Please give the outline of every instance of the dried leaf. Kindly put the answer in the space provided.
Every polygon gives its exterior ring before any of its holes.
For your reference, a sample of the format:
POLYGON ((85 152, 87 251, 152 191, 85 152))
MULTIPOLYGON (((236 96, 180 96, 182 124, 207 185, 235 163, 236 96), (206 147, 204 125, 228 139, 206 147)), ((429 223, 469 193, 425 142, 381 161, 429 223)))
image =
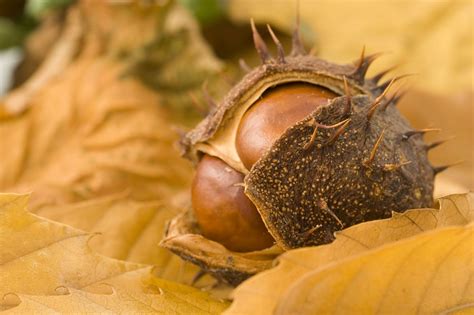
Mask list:
POLYGON ((33 209, 46 205, 79 201, 130 189, 131 196, 140 199, 154 199, 166 196, 188 184, 190 173, 190 165, 180 158, 173 145, 177 137, 166 120, 166 114, 159 106, 157 95, 146 89, 134 79, 118 80, 120 66, 104 60, 95 59, 81 62, 64 73, 62 80, 49 85, 35 100, 35 105, 26 115, 0 124, 0 133, 11 134, 16 136, 0 138, 0 150, 4 155, 3 166, 0 170, 0 186, 4 190, 23 192, 33 191, 43 200, 33 200, 33 209), (84 75, 91 79, 76 81, 77 75, 84 75), (101 72, 101 76, 97 77, 96 71, 101 72), (91 82, 95 76, 98 82, 91 82), (168 165, 169 160, 177 161, 168 165), (75 94, 77 99, 71 98, 75 94))
POLYGON ((130 313, 153 313, 169 309, 166 304, 163 306, 153 301, 154 295, 144 295, 145 299, 135 299, 135 297, 126 295, 120 295, 115 292, 109 295, 105 294, 96 294, 72 289, 68 289, 70 294, 52 296, 19 294, 12 296, 13 294, 6 296, 9 301, 7 310, 2 313, 7 314, 55 314, 60 313, 64 314, 71 313, 94 313, 107 314, 130 313), (17 296, 17 300, 13 299, 17 296))
POLYGON ((37 209, 46 205, 80 201, 130 189, 131 197, 141 199, 154 199, 166 197, 187 185, 191 174, 190 165, 180 158, 173 145, 177 138, 159 104, 157 95, 132 79, 118 80, 121 66, 101 59, 79 61, 76 66, 65 71, 61 80, 49 85, 36 97, 34 106, 23 116, 0 123, 0 134, 9 134, 13 136, 0 138, 0 151, 2 155, 2 167, 0 171, 0 189, 19 192, 35 191, 32 208, 37 209), (77 82, 77 77, 85 75, 84 79, 77 82))
POLYGON ((277 258, 279 262, 276 268, 262 273, 248 280, 239 286, 234 292, 234 302, 226 314, 272 314, 278 302, 283 299, 283 295, 289 286, 309 272, 331 265, 349 257, 353 257, 383 246, 427 231, 455 225, 466 225, 474 220, 474 205, 473 194, 453 195, 439 200, 440 209, 420 209, 410 210, 402 214, 394 213, 393 218, 363 223, 336 233, 336 239, 333 243, 323 246, 303 248, 290 251, 277 258))
MULTIPOLYGON (((112 259, 98 254, 92 251, 87 244, 92 235, 68 226, 50 221, 29 213, 26 209, 28 195, 0 194, 0 272, 0 296, 7 294, 18 294, 22 302, 18 308, 11 308, 12 312, 42 313, 53 310, 62 312, 101 311, 104 307, 114 312, 140 312, 147 311, 183 314, 193 313, 218 314, 226 307, 225 303, 214 300, 208 294, 187 286, 154 277, 151 273, 153 267, 112 259), (64 287, 70 291, 70 295, 48 296, 60 294, 64 287), (102 294, 111 290, 109 286, 113 287, 113 292, 110 296, 102 294)), ((15 306, 4 298, 0 310, 15 306)))
POLYGON ((429 314, 450 313, 456 311, 474 311, 474 266, 473 262, 474 224, 465 226, 449 227, 420 234, 408 239, 399 241, 365 253, 352 259, 325 266, 308 273, 296 281, 281 297, 274 314, 342 314, 353 313, 376 314, 429 314))
MULTIPOLYGON (((89 246, 95 251, 103 255, 118 259, 147 264, 152 264, 156 266, 154 273, 159 277, 189 284, 200 269, 195 266, 185 262, 169 251, 158 246, 164 234, 165 222, 173 218, 179 211, 182 201, 177 199, 186 198, 185 194, 175 196, 174 200, 158 201, 137 201, 130 198, 129 193, 123 193, 67 205, 53 206, 46 206, 37 211, 38 215, 90 232, 96 232, 101 234, 89 240, 89 246)), ((214 282, 208 276, 207 281, 199 281, 200 286, 207 286, 214 282)))
POLYGON ((125 262, 99 255, 91 250, 87 244, 92 235, 65 225, 46 220, 29 213, 26 209, 28 195, 0 194, 0 249, 0 278, 1 288, 0 295, 14 292, 39 295, 44 294, 55 294, 55 289, 60 286, 81 289, 100 283, 105 280, 120 283, 120 279, 127 278, 127 273, 137 272, 146 274, 150 272, 150 267, 143 265, 125 262))
MULTIPOLYGON (((33 191, 30 204, 31 211, 40 215, 88 231, 102 234, 88 241, 92 249, 110 257, 136 262, 156 265, 155 275, 189 284, 198 271, 197 267, 187 263, 158 246, 166 223, 183 205, 175 200, 186 191, 193 173, 190 163, 181 158, 175 147, 178 137, 170 118, 175 110, 180 110, 187 106, 172 97, 188 97, 187 92, 199 88, 206 77, 215 75, 222 67, 203 40, 193 18, 176 3, 159 3, 141 4, 134 1, 118 3, 90 0, 81 0, 69 10, 60 36, 52 47, 47 59, 29 81, 1 100, 4 110, 10 108, 12 98, 22 99, 17 110, 10 111, 10 115, 0 120, 0 134, 9 136, 0 138, 0 153, 2 160, 0 171, 0 190, 23 193, 33 191), (23 115, 11 115, 24 109, 23 115), (149 80, 154 81, 147 86, 142 82, 149 80), (173 109, 166 105, 173 102, 173 109)), ((205 286, 211 284, 207 276, 198 284, 205 286)), ((187 110, 188 120, 194 117, 187 110)))
POLYGON ((156 3, 143 5, 133 2, 116 3, 101 1, 81 0, 69 10, 63 26, 64 30, 45 61, 27 82, 0 100, 0 112, 11 113, 0 120, 0 134, 12 135, 0 138, 0 152, 3 158, 0 170, 0 190, 17 192, 36 191, 31 203, 33 210, 48 205, 61 204, 85 200, 131 189, 131 197, 138 199, 161 199, 188 185, 192 173, 190 165, 180 157, 174 145, 178 138, 170 119, 175 110, 186 110, 188 120, 195 118, 182 101, 184 95, 189 104, 188 92, 199 89, 204 79, 216 75, 222 66, 204 42, 193 19, 176 3, 156 3), (147 76, 160 84, 144 85, 143 65, 148 72, 147 76), (176 49, 182 41, 186 44, 184 49, 176 49), (173 98, 173 110, 168 106, 173 98))
POLYGON ((77 313, 91 313, 110 314, 127 313, 140 314, 144 313, 159 314, 220 314, 225 308, 226 304, 209 298, 208 294, 202 292, 194 288, 161 280, 157 280, 157 287, 148 294, 140 293, 132 293, 125 291, 113 289, 112 294, 99 294, 73 289, 66 289, 70 294, 55 295, 55 296, 12 294, 6 296, 8 304, 0 305, 0 309, 6 308, 5 314, 38 314, 77 313), (20 299, 15 301, 13 295, 20 299))

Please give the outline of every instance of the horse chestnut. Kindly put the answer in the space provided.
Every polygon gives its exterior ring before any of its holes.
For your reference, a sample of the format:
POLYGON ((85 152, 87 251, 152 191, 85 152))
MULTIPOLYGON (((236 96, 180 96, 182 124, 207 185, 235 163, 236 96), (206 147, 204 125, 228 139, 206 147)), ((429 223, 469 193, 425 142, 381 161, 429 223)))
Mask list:
POLYGON ((242 185, 245 176, 233 169, 220 159, 209 155, 204 155, 197 168, 192 187, 192 204, 196 218, 204 236, 216 241, 233 251, 245 252, 263 249, 272 246, 273 239, 268 232, 256 208, 244 193, 242 185))
POLYGON ((294 32, 292 52, 286 55, 280 42, 269 27, 270 33, 277 47, 277 56, 273 57, 252 23, 255 46, 263 64, 247 73, 241 81, 233 87, 219 105, 198 126, 183 137, 181 142, 184 156, 198 165, 192 191, 192 208, 171 221, 162 245, 217 277, 235 285, 251 275, 270 267, 274 258, 284 250, 305 246, 314 246, 332 242, 335 232, 361 222, 391 217, 393 211, 401 212, 411 208, 431 207, 434 176, 446 167, 432 167, 428 160, 427 151, 436 146, 424 144, 422 137, 427 130, 414 130, 396 108, 398 93, 387 98, 387 92, 397 78, 380 83, 386 71, 367 79, 366 72, 376 55, 362 56, 353 64, 337 65, 307 54, 300 42, 298 32, 294 32), (224 245, 227 249, 216 245, 216 241, 224 245))

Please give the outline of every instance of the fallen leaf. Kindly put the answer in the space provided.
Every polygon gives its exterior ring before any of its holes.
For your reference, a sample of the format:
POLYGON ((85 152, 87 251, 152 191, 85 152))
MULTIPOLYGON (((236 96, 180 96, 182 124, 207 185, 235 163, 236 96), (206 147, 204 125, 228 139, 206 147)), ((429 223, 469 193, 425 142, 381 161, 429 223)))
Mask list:
POLYGON ((154 277, 149 282, 151 287, 161 293, 166 301, 174 306, 174 310, 170 308, 169 312, 163 312, 166 314, 176 312, 180 314, 197 314, 201 313, 220 314, 228 307, 228 302, 217 300, 210 298, 208 293, 201 291, 189 286, 179 284, 154 277))
POLYGON ((55 294, 55 288, 62 286, 80 289, 108 280, 117 279, 128 273, 147 269, 146 273, 150 273, 150 267, 144 265, 125 262, 99 255, 91 250, 87 244, 92 235, 65 225, 43 219, 28 212, 26 208, 29 199, 28 195, 6 194, 0 194, 0 249, 0 280, 1 286, 0 295, 13 292, 38 295, 43 294, 55 294))
MULTIPOLYGON (((152 266, 132 263, 109 258, 98 254, 91 250, 87 243, 93 235, 65 225, 44 219, 30 213, 26 209, 29 195, 7 194, 0 194, 0 259, 0 296, 15 294, 19 296, 22 302, 17 309, 11 308, 15 312, 40 313, 53 310, 62 312, 99 311, 105 307, 113 312, 142 312, 146 310, 155 312, 185 314, 193 313, 218 314, 226 307, 226 303, 215 300, 206 293, 191 287, 157 278, 152 273, 152 266), (70 291, 70 295, 59 295, 62 287, 70 291), (113 294, 103 294, 110 289, 110 285, 113 289, 113 294)), ((12 303, 4 300, 0 310, 12 307, 12 303)))
POLYGON ((6 296, 8 303, 4 303, 3 308, 6 309, 5 314, 30 314, 85 313, 116 314, 121 313, 132 314, 141 314, 145 313, 154 314, 220 314, 226 307, 225 303, 216 301, 212 299, 205 293, 194 288, 174 283, 158 280, 155 292, 146 294, 142 293, 141 294, 112 289, 112 294, 99 294, 68 288, 69 294, 65 294, 52 296, 17 294, 11 294, 6 296), (15 301, 11 295, 16 296, 20 301, 15 301))
POLYGON ((186 112, 185 124, 196 119, 196 111, 189 111, 190 93, 200 89, 204 79, 216 77, 222 66, 202 39, 196 23, 188 13, 176 3, 141 4, 134 1, 119 3, 100 1, 82 0, 68 10, 62 33, 37 71, 27 81, 0 100, 0 111, 7 115, 0 120, 0 134, 12 136, 0 138, 0 151, 3 161, 0 171, 0 190, 5 191, 24 192, 35 191, 31 203, 32 210, 43 206, 76 202, 120 192, 129 189, 131 198, 144 200, 164 198, 189 185, 192 173, 190 164, 180 157, 175 147, 178 137, 172 118, 181 115, 175 112, 186 112))
POLYGON ((129 189, 132 198, 141 199, 154 199, 165 198, 188 184, 192 173, 189 164, 181 158, 172 145, 178 139, 166 120, 166 114, 159 105, 157 96, 133 80, 114 81, 119 73, 119 67, 104 60, 94 60, 81 63, 63 74, 62 80, 50 85, 35 99, 36 103, 26 115, 0 123, 0 134, 11 134, 12 137, 0 137, 0 152, 2 152, 2 167, 0 171, 0 188, 4 191, 26 192, 35 191, 31 205, 34 210, 46 205, 61 204, 80 201, 115 193, 129 189), (100 77, 100 82, 106 86, 85 81, 75 82, 77 76, 82 74, 83 70, 87 76, 95 76, 95 71, 112 74, 100 77), (69 95, 77 95, 86 98, 82 100, 71 100, 69 95), (86 96, 93 89, 93 94, 100 92, 100 96, 86 96), (171 159, 176 162, 168 164, 171 159))
POLYGON ((474 264, 473 259, 474 223, 464 226, 450 227, 419 234, 411 238, 399 241, 365 253, 357 257, 322 267, 308 273, 296 281, 282 296, 273 314, 345 314, 350 313, 373 314, 444 314, 459 311, 474 312, 474 264))
POLYGON ((241 284, 233 293, 234 301, 226 314, 272 314, 278 302, 283 299, 283 295, 289 286, 309 272, 336 263, 341 260, 356 256, 368 251, 427 231, 455 225, 466 225, 474 220, 474 193, 463 195, 453 195, 439 200, 439 209, 419 209, 409 210, 401 214, 395 212, 392 218, 363 223, 349 228, 336 233, 336 239, 333 243, 322 246, 297 249, 285 253, 277 259, 278 265, 273 269, 263 272, 241 284))
POLYGON ((151 264, 159 262, 159 249, 156 245, 161 239, 164 227, 162 223, 172 218, 177 211, 160 201, 137 201, 130 199, 128 193, 123 193, 66 205, 42 207, 36 214, 74 227, 85 231, 102 234, 90 240, 89 245, 96 251, 104 255, 118 259, 151 264))
MULTIPOLYGON (((31 207, 37 209, 43 206, 76 202, 120 192, 129 189, 131 198, 154 200, 164 198, 188 185, 192 173, 190 165, 180 157, 174 145, 178 138, 170 123, 169 112, 163 107, 161 95, 144 85, 138 78, 124 75, 124 71, 130 67, 130 60, 113 57, 115 49, 133 50, 153 39, 156 29, 149 26, 138 44, 132 34, 138 31, 137 25, 104 43, 98 39, 111 25, 96 25, 94 18, 107 17, 107 21, 124 23, 137 18, 138 13, 132 10, 128 15, 119 9, 100 2, 81 1, 80 5, 69 12, 75 19, 68 19, 67 25, 78 32, 82 40, 77 57, 71 61, 46 67, 56 74, 36 84, 24 84, 1 100, 7 104, 10 96, 21 95, 27 102, 28 111, 20 116, 9 117, 0 121, 0 134, 12 136, 0 138, 0 150, 2 157, 2 167, 0 171, 0 189, 4 191, 25 192, 34 191, 31 207), (86 20, 80 20, 77 13, 87 16, 86 20), (83 33, 85 26, 90 26, 89 32, 83 33), (34 94, 27 86, 34 86, 34 94), (88 11, 95 11, 89 17, 88 11)), ((160 14, 149 12, 142 22, 142 27, 156 24, 160 14)), ((58 45, 65 42, 60 40, 58 45)))
MULTIPOLYGON (((29 80, 0 101, 4 109, 16 108, 0 121, 0 134, 9 136, 0 138, 0 153, 2 160, 0 171, 0 190, 19 193, 33 192, 29 206, 32 212, 86 231, 101 234, 89 240, 89 245, 95 252, 114 258, 140 263, 155 265, 154 274, 160 277, 189 284, 200 269, 158 246, 164 233, 165 224, 184 206, 177 199, 186 193, 193 173, 190 163, 181 158, 176 146, 178 135, 173 125, 174 111, 184 111, 191 122, 194 116, 186 108, 190 92, 201 88, 202 81, 220 71, 221 65, 204 42, 194 20, 177 4, 140 4, 132 2, 117 4, 99 1, 81 0, 68 11, 63 25, 64 30, 51 48, 46 60, 29 80), (22 100, 18 106, 10 102, 17 94, 22 100), (11 115, 23 111, 21 115, 11 115)), ((199 287, 208 287, 216 281, 207 275, 199 281, 199 287)))
MULTIPOLYGON (((168 198, 166 202, 160 201, 137 201, 130 198, 128 192, 118 194, 65 205, 45 206, 35 213, 49 219, 67 224, 79 229, 94 233, 101 234, 91 239, 88 244, 93 250, 103 255, 114 258, 134 262, 155 265, 154 273, 161 278, 168 279, 184 283, 190 283, 199 270, 196 266, 185 262, 175 255, 158 245, 164 235, 165 223, 179 213, 181 200, 177 200, 181 197, 186 198, 187 193, 175 196, 173 201, 168 198)), ((200 286, 206 286, 215 282, 209 277, 198 282, 200 286)))
POLYGON ((55 314, 60 313, 64 314, 71 313, 94 313, 107 314, 130 313, 156 313, 171 310, 165 305, 159 305, 159 299, 154 303, 152 295, 146 296, 145 304, 143 298, 139 300, 129 296, 120 295, 115 292, 109 295, 105 294, 96 294, 72 289, 68 289, 70 294, 52 296, 19 294, 14 296, 20 300, 15 301, 12 296, 5 296, 10 300, 8 305, 3 306, 8 309, 2 313, 7 314, 55 314))

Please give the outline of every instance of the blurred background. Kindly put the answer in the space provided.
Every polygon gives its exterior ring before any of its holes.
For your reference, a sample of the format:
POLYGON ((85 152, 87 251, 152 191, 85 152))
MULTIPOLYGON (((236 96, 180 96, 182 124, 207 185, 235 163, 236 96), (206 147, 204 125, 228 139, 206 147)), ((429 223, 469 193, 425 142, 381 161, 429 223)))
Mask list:
MULTIPOLYGON (((81 32, 99 32, 103 38, 113 37, 115 44, 102 49, 128 63, 126 75, 134 75, 164 98, 163 104, 171 113, 173 124, 190 127, 200 119, 199 112, 204 109, 191 103, 205 104, 199 89, 206 82, 211 95, 218 100, 242 74, 237 65, 241 57, 252 67, 259 63, 253 46, 249 24, 250 17, 255 20, 265 39, 270 43, 265 24, 270 23, 285 46, 289 47, 290 35, 295 26, 297 11, 301 16, 301 32, 308 50, 312 49, 319 57, 339 63, 350 63, 357 60, 364 46, 367 53, 384 52, 369 70, 369 76, 391 67, 397 66, 387 77, 409 73, 417 74, 402 81, 401 86, 408 91, 398 107, 416 128, 441 128, 441 132, 428 134, 425 139, 429 141, 450 140, 430 152, 430 159, 435 166, 460 163, 441 174, 437 179, 436 196, 463 192, 474 189, 473 106, 473 42, 473 2, 469 0, 379 0, 302 0, 298 2, 290 0, 154 0, 144 1, 120 0, 98 1, 48 0, 0 0, 0 93, 3 97, 0 112, 21 113, 27 106, 12 95, 27 84, 30 98, 38 83, 50 80, 51 75, 33 79, 48 58, 53 60, 54 47, 67 36, 68 12, 72 7, 79 6, 81 18, 88 21, 81 32), (185 22, 175 22, 166 8, 178 5, 186 11, 185 22), (169 58, 192 46, 201 52, 198 59, 193 52, 177 61, 169 58), (176 25, 186 25, 186 37, 178 31, 167 37, 160 34, 176 25)), ((66 67, 69 61, 56 67, 66 67)), ((76 59, 77 51, 69 59, 76 59)))

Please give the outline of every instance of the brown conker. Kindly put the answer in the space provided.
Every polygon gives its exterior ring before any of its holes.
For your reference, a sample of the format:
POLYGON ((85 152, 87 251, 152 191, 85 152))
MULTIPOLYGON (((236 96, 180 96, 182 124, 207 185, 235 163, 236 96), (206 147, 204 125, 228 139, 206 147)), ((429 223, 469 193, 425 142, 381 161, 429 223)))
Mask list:
POLYGON ((328 100, 338 96, 337 94, 325 88, 307 83, 293 83, 279 86, 267 91, 243 116, 238 129, 236 139, 236 147, 239 157, 246 168, 250 169, 261 157, 282 134, 287 129, 306 117, 312 112, 320 106, 327 104, 328 100))
POLYGON ((242 186, 244 175, 230 167, 220 159, 209 155, 204 155, 198 165, 192 186, 192 202, 195 215, 204 236, 220 243, 230 250, 242 252, 253 251, 269 247, 273 244, 273 239, 267 230, 256 208, 244 193, 242 186))

